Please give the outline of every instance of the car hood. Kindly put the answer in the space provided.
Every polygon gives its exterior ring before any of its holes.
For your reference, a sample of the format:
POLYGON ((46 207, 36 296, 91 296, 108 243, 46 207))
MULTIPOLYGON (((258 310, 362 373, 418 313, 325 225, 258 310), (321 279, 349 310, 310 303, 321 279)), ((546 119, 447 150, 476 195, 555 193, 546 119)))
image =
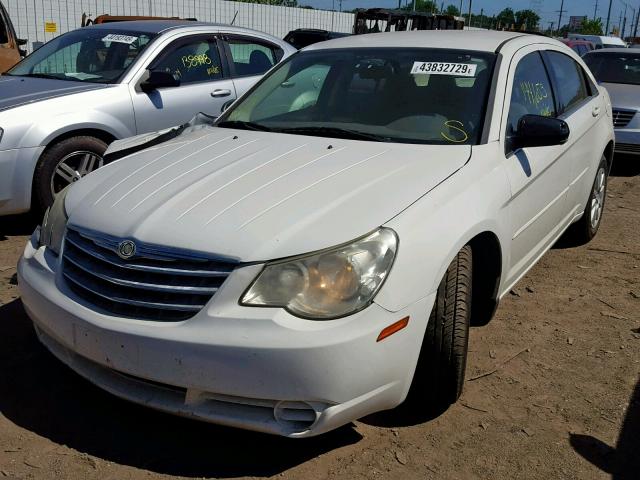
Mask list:
POLYGON ((612 103, 613 108, 640 110, 640 85, 633 85, 613 83, 602 83, 601 85, 606 88, 609 93, 612 103))
POLYGON ((111 85, 101 84, 84 83, 73 81, 14 76, 0 76, 0 111, 31 103, 61 96, 73 94, 85 91, 100 89, 109 87, 111 85))
POLYGON ((175 139, 116 161, 84 178, 69 191, 65 205, 69 216, 69 224, 123 238, 131 238, 148 243, 215 254, 243 261, 262 261, 318 250, 350 241, 379 227, 462 167, 470 157, 472 147, 464 145, 418 145, 381 143, 218 128, 207 128, 179 136, 175 139))

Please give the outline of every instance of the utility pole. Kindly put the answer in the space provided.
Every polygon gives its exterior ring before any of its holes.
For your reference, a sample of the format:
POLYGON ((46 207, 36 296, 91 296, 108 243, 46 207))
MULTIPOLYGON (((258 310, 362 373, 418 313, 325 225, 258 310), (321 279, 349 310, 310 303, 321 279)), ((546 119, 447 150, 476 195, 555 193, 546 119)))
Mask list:
POLYGON ((416 0, 413 0, 413 5, 412 9, 415 13, 416 9, 416 0))
POLYGON ((484 27, 483 26, 483 18, 484 20, 483 13, 484 9, 482 8, 481 7, 480 18, 480 28, 484 27))
POLYGON ((553 32, 553 28, 555 23, 552 21, 550 22, 549 23, 549 33, 552 34, 553 32))
POLYGON ((640 8, 638 8, 638 13, 637 13, 635 25, 633 33, 633 37, 635 37, 637 36, 638 24, 640 21, 640 8))
POLYGON ((612 4, 613 0, 609 0, 609 4, 607 18, 605 30, 604 35, 605 33, 605 36, 609 35, 609 29, 611 12, 612 4))
POLYGON ((564 7, 563 9, 564 4, 564 0, 561 0, 561 4, 559 12, 558 29, 558 33, 559 33, 561 26, 561 24, 562 16, 564 12, 564 7))
POLYGON ((627 17, 627 3, 625 3, 625 8, 624 10, 622 28, 620 33, 621 37, 619 38, 624 39, 624 35, 626 27, 627 17))
POLYGON ((598 0, 596 0, 595 3, 593 19, 595 22, 596 18, 598 9, 598 0))
POLYGON ((471 20, 472 4, 472 0, 469 0, 469 8, 468 13, 469 27, 471 27, 471 20))

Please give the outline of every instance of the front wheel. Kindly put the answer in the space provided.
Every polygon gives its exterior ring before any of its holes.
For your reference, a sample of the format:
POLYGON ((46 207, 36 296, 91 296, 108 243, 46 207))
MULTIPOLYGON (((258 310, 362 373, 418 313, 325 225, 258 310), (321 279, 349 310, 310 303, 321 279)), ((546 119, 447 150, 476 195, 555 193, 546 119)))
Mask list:
POLYGON ((469 336, 472 287, 472 248, 467 245, 457 255, 448 268, 437 290, 436 297, 429 319, 410 393, 409 401, 417 408, 427 407, 432 412, 444 411, 450 405, 456 402, 462 392, 465 374, 469 336))
POLYGON ((70 184, 75 182, 84 176, 102 166, 104 162, 103 155, 107 148, 107 144, 101 140, 91 136, 78 136, 68 138, 50 146, 45 150, 37 164, 33 181, 33 207, 37 210, 43 211, 52 204, 56 194, 70 184))

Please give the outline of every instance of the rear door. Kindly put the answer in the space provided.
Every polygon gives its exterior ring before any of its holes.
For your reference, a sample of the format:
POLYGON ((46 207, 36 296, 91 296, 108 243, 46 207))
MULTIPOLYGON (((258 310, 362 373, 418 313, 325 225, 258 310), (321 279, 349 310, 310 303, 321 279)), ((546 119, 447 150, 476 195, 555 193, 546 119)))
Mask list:
POLYGON ((224 44, 226 55, 229 60, 230 70, 238 97, 242 95, 250 88, 271 68, 280 61, 284 53, 282 49, 276 45, 264 40, 258 38, 238 35, 230 35, 228 34, 224 36, 224 44))
POLYGON ((159 130, 184 123, 200 112, 213 116, 219 116, 224 104, 236 98, 235 87, 230 77, 226 61, 217 36, 213 34, 199 34, 181 37, 168 45, 147 65, 146 70, 158 70, 173 73, 180 81, 180 85, 176 87, 161 88, 147 93, 142 91, 139 86, 145 75, 137 82, 132 92, 132 96, 138 134, 159 130))
POLYGON ((520 118, 527 114, 557 117, 553 86, 538 46, 529 46, 518 51, 511 62, 506 99, 510 99, 503 114, 503 125, 505 153, 505 165, 511 188, 512 196, 509 207, 512 232, 511 256, 507 283, 515 282, 548 248, 569 220, 567 213, 567 195, 572 164, 571 159, 567 154, 568 145, 561 145, 516 149, 512 148, 510 139, 515 135, 520 118))
POLYGON ((596 86, 591 81, 581 66, 571 57, 559 51, 549 50, 544 52, 543 57, 550 73, 556 97, 558 116, 567 122, 571 133, 566 145, 568 158, 571 163, 571 170, 568 197, 568 205, 574 216, 582 211, 589 195, 596 169, 603 153, 603 146, 606 141, 603 134, 607 129, 597 128, 601 121, 610 121, 606 114, 606 108, 596 86))

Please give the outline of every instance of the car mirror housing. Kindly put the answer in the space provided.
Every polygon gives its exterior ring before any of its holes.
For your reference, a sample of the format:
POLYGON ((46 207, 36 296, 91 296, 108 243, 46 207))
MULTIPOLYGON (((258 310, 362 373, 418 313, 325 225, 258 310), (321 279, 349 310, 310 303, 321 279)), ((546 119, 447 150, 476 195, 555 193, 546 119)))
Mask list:
POLYGON ((516 134, 512 138, 512 146, 514 150, 519 148, 548 146, 565 144, 570 134, 570 130, 568 125, 565 121, 556 118, 537 115, 528 114, 520 117, 516 134))
POLYGON ((173 73, 157 70, 150 70, 147 79, 143 81, 140 85, 141 90, 146 93, 150 92, 159 88, 176 87, 180 86, 180 81, 173 73))

